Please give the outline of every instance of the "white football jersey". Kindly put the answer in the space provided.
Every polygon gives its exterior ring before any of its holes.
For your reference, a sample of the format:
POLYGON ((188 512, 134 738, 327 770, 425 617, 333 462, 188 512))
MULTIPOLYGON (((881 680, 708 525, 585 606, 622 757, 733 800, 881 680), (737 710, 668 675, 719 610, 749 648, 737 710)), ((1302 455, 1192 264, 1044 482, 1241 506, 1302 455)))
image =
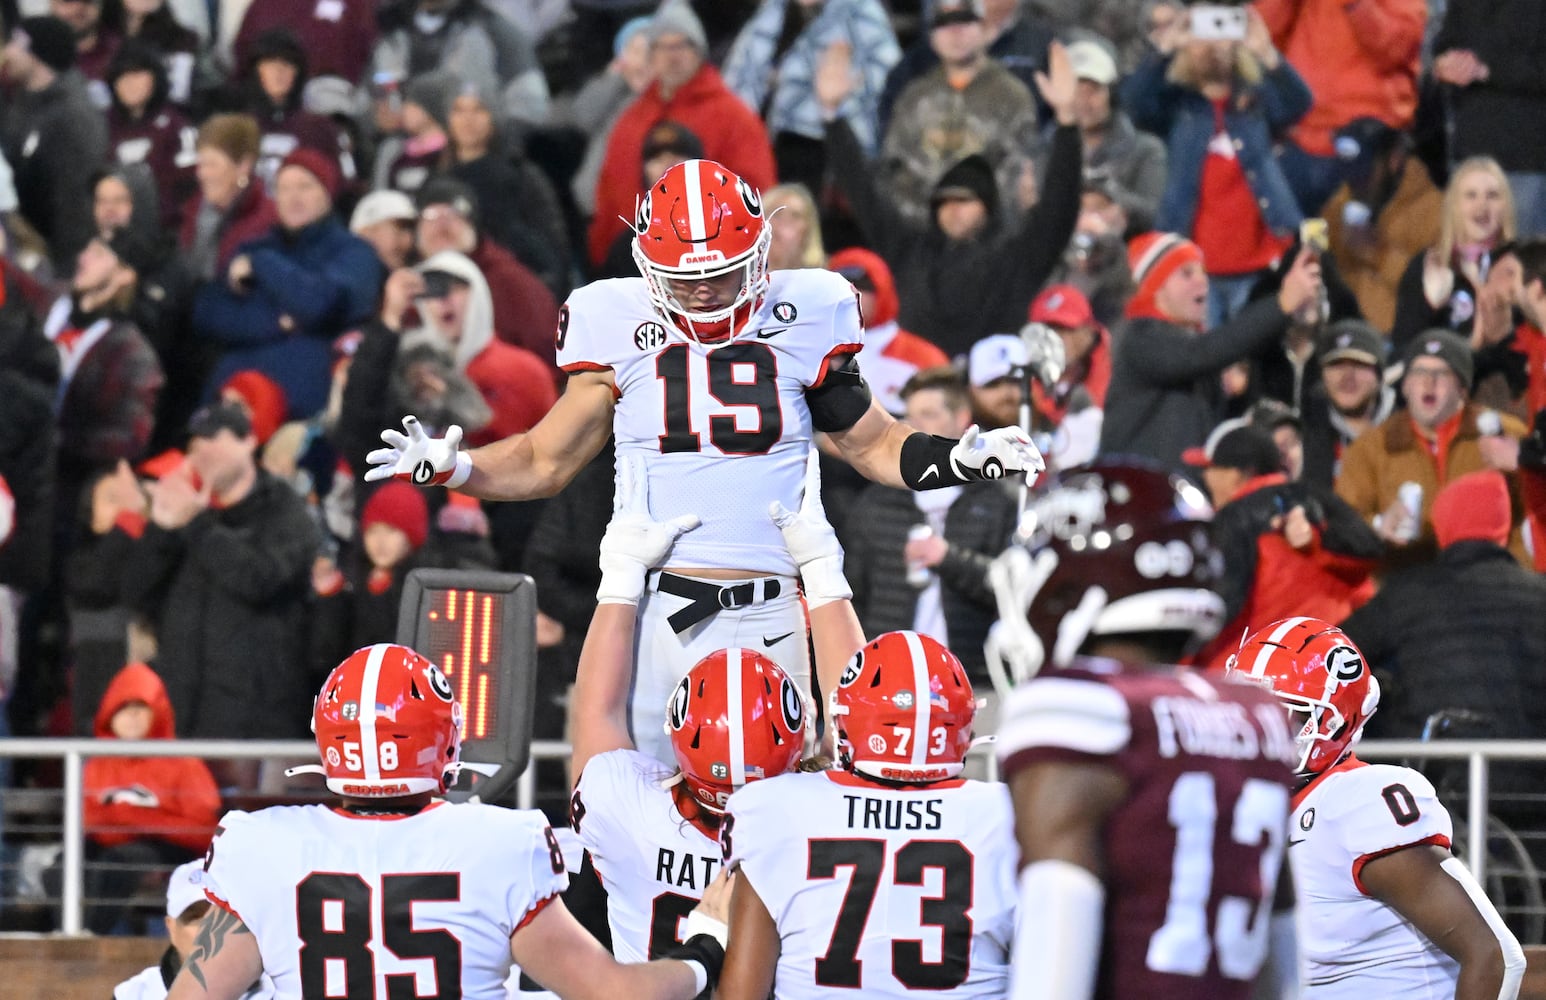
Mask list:
POLYGON ((721 841, 727 862, 755 889, 776 924, 782 942, 774 986, 776 1000, 811 1000, 845 989, 867 997, 906 997, 916 992, 955 998, 1002 997, 1006 993, 1015 916, 1017 847, 1007 786, 960 779, 907 789, 883 786, 844 771, 788 774, 748 784, 730 796, 721 841))
POLYGON ((618 394, 614 424, 617 453, 642 455, 648 460, 650 512, 659 521, 690 513, 702 517, 702 526, 676 540, 670 562, 685 567, 740 569, 793 576, 797 569, 767 511, 774 499, 795 510, 801 498, 812 427, 805 391, 823 380, 834 356, 859 352, 863 338, 856 293, 845 278, 825 270, 805 269, 773 272, 769 290, 746 331, 729 344, 708 347, 690 339, 652 307, 644 278, 604 279, 574 291, 562 310, 557 345, 558 364, 569 372, 611 369, 618 394))
POLYGON ((1297 932, 1306 974, 1306 995, 1326 1000, 1400 996, 1403 1000, 1433 1000, 1453 998, 1459 965, 1393 909, 1366 893, 1359 876, 1365 863, 1391 851, 1424 843, 1450 847, 1451 819, 1428 780, 1416 770, 1387 764, 1365 764, 1352 756, 1313 782, 1297 797, 1289 831, 1289 852, 1297 895, 1297 932))
POLYGON ((614 953, 621 962, 639 962, 654 958, 681 942, 680 926, 718 872, 722 861, 718 844, 683 818, 662 782, 675 774, 675 769, 634 750, 617 750, 593 756, 586 765, 571 799, 571 822, 608 894, 608 917, 614 953))
POLYGON ((274 807, 251 813, 237 811, 226 814, 211 846, 206 891, 217 904, 237 914, 255 936, 265 969, 281 1000, 396 995, 453 995, 475 1000, 503 1000, 511 962, 510 937, 530 914, 568 886, 560 844, 541 813, 474 804, 435 803, 414 816, 359 817, 324 806, 274 807))

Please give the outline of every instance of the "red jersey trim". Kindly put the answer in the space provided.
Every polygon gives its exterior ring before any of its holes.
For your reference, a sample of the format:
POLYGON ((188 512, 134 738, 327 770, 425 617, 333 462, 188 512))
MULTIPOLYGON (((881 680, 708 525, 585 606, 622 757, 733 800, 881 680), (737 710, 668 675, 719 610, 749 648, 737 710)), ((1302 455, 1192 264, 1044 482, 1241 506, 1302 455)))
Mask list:
POLYGON ((351 812, 339 806, 329 806, 330 810, 347 819, 363 821, 397 821, 426 813, 447 804, 442 800, 429 803, 424 808, 412 813, 387 813, 371 815, 365 815, 351 812))
POLYGON ((858 773, 835 769, 823 772, 829 781, 843 786, 896 791, 909 791, 915 788, 920 791, 930 791, 960 787, 965 784, 966 779, 962 778, 947 779, 935 782, 911 784, 903 783, 886 783, 858 773))
POLYGON ((204 891, 205 898, 213 905, 223 910, 245 923, 238 912, 225 901, 214 895, 207 888, 204 891))
POLYGON ((841 344, 830 350, 824 357, 818 369, 817 375, 811 384, 812 388, 821 386, 826 379, 830 365, 833 359, 839 356, 857 354, 862 349, 862 344, 841 344))
POLYGON ((574 374, 584 372, 604 372, 613 371, 612 366, 586 361, 580 361, 559 366, 565 373, 574 374))
POLYGON ((1314 778, 1292 796, 1291 803, 1291 809, 1296 810, 1313 789, 1317 787, 1324 779, 1332 774, 1367 766, 1367 763, 1360 760, 1353 753, 1349 755, 1314 778))
POLYGON ((1409 848, 1432 844, 1448 849, 1452 846, 1449 838, 1442 834, 1435 834, 1411 843, 1392 847, 1362 855, 1353 862, 1351 869, 1352 878, 1360 893, 1366 896, 1372 895, 1361 880, 1361 873, 1366 864, 1378 858, 1409 848))
POLYGON ((528 924, 544 909, 559 898, 559 894, 555 893, 537 902, 525 915, 512 931, 512 937, 528 924))

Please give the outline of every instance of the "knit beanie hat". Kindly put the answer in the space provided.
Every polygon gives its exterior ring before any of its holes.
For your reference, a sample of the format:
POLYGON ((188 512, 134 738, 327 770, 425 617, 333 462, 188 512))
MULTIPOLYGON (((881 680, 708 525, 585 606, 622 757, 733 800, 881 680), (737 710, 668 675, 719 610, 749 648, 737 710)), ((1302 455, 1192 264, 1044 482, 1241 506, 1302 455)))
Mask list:
POLYGON ((24 39, 26 50, 36 59, 57 73, 66 72, 75 65, 77 48, 73 30, 62 20, 49 16, 35 16, 22 19, 13 33, 13 40, 20 36, 24 39))
POLYGON ((977 198, 983 203, 990 217, 996 214, 998 207, 998 187, 991 164, 981 154, 971 154, 958 161, 944 172, 931 192, 930 203, 931 211, 942 201, 963 195, 977 198))
POLYGON ((1512 524, 1510 499, 1506 481, 1502 473, 1489 469, 1466 474, 1453 480, 1440 490, 1434 500, 1431 516, 1437 540, 1442 549, 1465 540, 1484 540, 1502 546, 1507 544, 1512 524))
POLYGON ((221 386, 220 392, 222 397, 232 394, 238 397, 250 415, 253 433, 260 445, 265 444, 284 422, 288 408, 287 396, 282 387, 266 375, 258 370, 249 369, 236 372, 221 386))
POLYGON ((650 18, 649 37, 652 44, 665 35, 683 35, 701 53, 708 53, 708 44, 705 30, 697 15, 685 0, 669 0, 650 18))
POLYGON ((446 70, 438 70, 417 75, 408 80, 403 89, 403 99, 420 107, 443 129, 448 128, 450 107, 461 85, 461 79, 456 73, 446 70))
POLYGON ((1449 330, 1435 328, 1423 332, 1410 342, 1403 354, 1403 361, 1409 369, 1412 362, 1420 357, 1429 356, 1436 357, 1450 367, 1457 377, 1463 390, 1470 390, 1474 373, 1474 358, 1468 342, 1449 330))
POLYGON ((1156 293, 1174 273, 1188 263, 1203 263, 1202 251, 1194 242, 1178 234, 1163 232, 1149 232, 1134 238, 1128 245, 1128 259, 1136 292, 1128 306, 1127 315, 1162 318, 1155 300, 1156 293))
POLYGON ((427 505, 421 490, 405 482, 389 481, 375 491, 367 502, 361 516, 361 530, 367 530, 374 524, 384 524, 401 530, 407 537, 412 548, 416 550, 424 544, 428 534, 429 514, 427 505))
POLYGON ((278 172, 290 167, 298 167, 313 175, 326 191, 331 199, 336 199, 342 181, 340 169, 336 161, 319 151, 308 147, 298 147, 283 159, 278 172))

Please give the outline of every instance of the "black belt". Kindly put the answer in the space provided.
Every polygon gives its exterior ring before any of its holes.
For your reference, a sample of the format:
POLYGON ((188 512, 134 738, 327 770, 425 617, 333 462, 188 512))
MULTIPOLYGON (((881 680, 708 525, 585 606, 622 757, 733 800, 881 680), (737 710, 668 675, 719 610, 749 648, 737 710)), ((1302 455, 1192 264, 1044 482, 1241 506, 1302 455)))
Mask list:
POLYGON ((722 610, 738 610, 778 598, 782 590, 780 581, 775 578, 767 578, 726 586, 663 572, 659 574, 656 589, 661 592, 688 599, 692 602, 668 617, 668 623, 678 635, 722 610))

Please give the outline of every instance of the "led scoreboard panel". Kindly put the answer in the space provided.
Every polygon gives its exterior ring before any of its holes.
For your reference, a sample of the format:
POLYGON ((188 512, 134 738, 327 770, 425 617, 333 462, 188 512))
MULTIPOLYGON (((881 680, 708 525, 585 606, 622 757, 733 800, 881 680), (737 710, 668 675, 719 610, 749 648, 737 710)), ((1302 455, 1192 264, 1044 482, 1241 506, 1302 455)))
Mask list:
MULTIPOLYGON (((497 784, 512 782, 525 767, 529 756, 536 667, 535 617, 536 611, 535 584, 525 575, 463 570, 419 569, 409 573, 400 607, 397 639, 436 663, 448 678, 464 711, 462 759, 468 762, 501 764, 497 784)), ((489 798, 495 791, 479 788, 480 794, 489 798)))

